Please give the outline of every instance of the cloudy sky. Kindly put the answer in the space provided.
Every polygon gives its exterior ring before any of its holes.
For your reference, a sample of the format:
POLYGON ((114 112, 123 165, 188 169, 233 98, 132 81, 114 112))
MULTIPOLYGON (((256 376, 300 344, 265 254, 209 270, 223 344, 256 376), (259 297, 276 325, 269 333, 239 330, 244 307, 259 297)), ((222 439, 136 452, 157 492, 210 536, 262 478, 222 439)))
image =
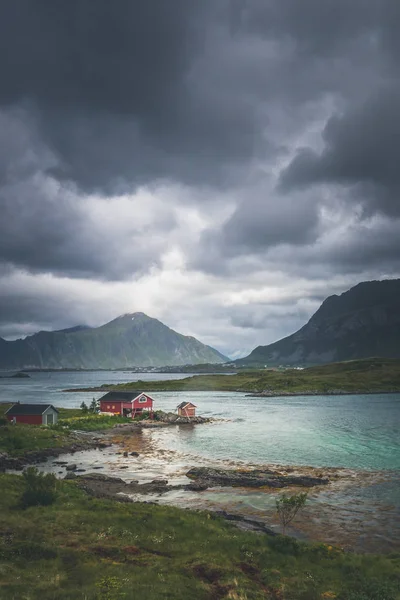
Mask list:
POLYGON ((193 335, 235 358, 294 331, 308 319, 327 295, 342 292, 361 280, 398 277, 400 273, 400 4, 397 0, 75 0, 1 0, 0 15, 0 336, 10 340, 44 329, 62 328, 81 323, 97 326, 125 312, 143 311, 185 334, 193 335))

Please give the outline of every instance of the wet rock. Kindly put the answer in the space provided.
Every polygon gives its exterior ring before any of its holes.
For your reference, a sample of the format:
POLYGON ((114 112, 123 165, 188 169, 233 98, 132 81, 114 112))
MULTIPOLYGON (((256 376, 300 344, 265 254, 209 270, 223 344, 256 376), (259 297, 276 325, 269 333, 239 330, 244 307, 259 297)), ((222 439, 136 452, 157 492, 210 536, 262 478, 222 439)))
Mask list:
POLYGON ((185 489, 193 491, 204 491, 204 490, 208 489, 209 486, 208 483, 201 481, 195 481, 185 486, 185 489))
POLYGON ((132 456, 138 457, 139 455, 139 453, 134 451, 129 454, 132 456))
POLYGON ((196 424, 207 423, 211 421, 211 419, 199 416, 193 417, 188 417, 180 416, 174 413, 168 412, 167 414, 163 411, 157 411, 157 421, 168 424, 196 424))
POLYGON ((80 476, 80 479, 82 479, 112 484, 117 484, 115 483, 126 485, 126 482, 120 478, 97 473, 87 473, 84 475, 80 476))
POLYGON ((67 480, 77 479, 79 477, 73 472, 69 472, 65 475, 64 479, 67 480))
POLYGON ((126 451, 124 451, 123 454, 124 457, 128 457, 128 452, 126 451))
POLYGON ((250 519, 246 517, 234 514, 229 513, 225 511, 215 511, 212 515, 231 521, 241 529, 252 531, 260 532, 272 536, 278 535, 277 533, 268 527, 260 520, 250 519))
POLYGON ((77 466, 74 462, 73 464, 67 464, 66 469, 68 471, 73 471, 77 470, 77 466))
POLYGON ((228 470, 203 467, 196 467, 189 470, 186 475, 198 483, 200 482, 204 489, 207 489, 203 486, 212 487, 218 486, 241 487, 250 487, 255 488, 260 487, 281 488, 290 486, 311 487, 329 483, 329 479, 325 477, 295 476, 283 475, 277 472, 270 470, 259 470, 257 469, 250 471, 228 470))

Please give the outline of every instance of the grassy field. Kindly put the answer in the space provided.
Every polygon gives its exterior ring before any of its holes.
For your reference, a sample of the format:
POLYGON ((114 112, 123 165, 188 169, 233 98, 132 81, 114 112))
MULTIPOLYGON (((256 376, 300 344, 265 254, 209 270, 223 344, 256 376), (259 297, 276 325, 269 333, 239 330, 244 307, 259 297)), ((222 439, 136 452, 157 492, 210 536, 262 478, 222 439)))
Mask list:
POLYGON ((273 394, 342 393, 356 393, 391 392, 400 391, 400 360, 394 359, 381 359, 377 358, 337 363, 308 368, 303 370, 287 369, 282 371, 274 370, 247 370, 241 371, 234 375, 198 375, 178 380, 145 382, 141 380, 126 384, 102 386, 107 389, 132 389, 144 391, 234 391, 250 393, 254 392, 258 393, 265 392, 273 394))
POLYGON ((400 596, 400 557, 345 554, 339 549, 323 545, 308 545, 280 536, 275 538, 243 532, 205 512, 196 512, 142 503, 124 504, 90 498, 72 482, 59 482, 56 503, 50 506, 34 507, 23 510, 18 507, 24 484, 22 477, 1 474, 0 479, 0 600, 165 600, 259 600, 264 599, 287 600, 398 600, 400 596))
POLYGON ((114 417, 91 414, 84 415, 80 409, 59 409, 59 420, 56 426, 34 426, 22 424, 10 425, 4 417, 4 413, 10 405, 2 404, 0 408, 0 452, 6 452, 13 457, 21 457, 29 451, 36 451, 44 449, 68 446, 71 441, 71 433, 75 431, 100 431, 109 429, 117 423, 126 422, 131 422, 131 419, 116 416, 114 417))

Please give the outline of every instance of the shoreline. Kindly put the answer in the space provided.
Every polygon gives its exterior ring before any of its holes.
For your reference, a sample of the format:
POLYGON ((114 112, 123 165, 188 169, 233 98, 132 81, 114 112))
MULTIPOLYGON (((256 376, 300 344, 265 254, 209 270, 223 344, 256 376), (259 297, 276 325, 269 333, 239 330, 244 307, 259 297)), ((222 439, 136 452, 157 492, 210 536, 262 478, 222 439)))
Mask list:
POLYGON ((184 510, 205 510, 235 522, 239 527, 272 534, 280 531, 276 514, 275 500, 283 491, 290 495, 302 491, 308 491, 308 501, 305 509, 288 530, 288 534, 298 539, 341 546, 346 550, 366 553, 399 551, 400 536, 396 536, 391 525, 392 506, 365 504, 362 492, 387 483, 391 476, 391 472, 360 471, 338 467, 322 467, 271 464, 258 464, 237 460, 208 458, 197 455, 178 453, 157 441, 156 428, 134 427, 128 425, 97 434, 91 448, 69 453, 58 449, 36 465, 45 472, 53 472, 60 478, 72 479, 88 493, 97 497, 126 502, 150 503, 171 506, 184 510), (310 487, 299 487, 296 482, 284 487, 263 486, 249 487, 246 480, 236 486, 228 481, 221 486, 219 481, 211 478, 205 487, 202 481, 186 477, 191 469, 210 472, 221 470, 225 473, 248 477, 261 468, 267 477, 271 472, 290 481, 292 476, 328 478, 328 482, 310 487), (76 465, 74 469, 66 469, 72 463, 76 465))

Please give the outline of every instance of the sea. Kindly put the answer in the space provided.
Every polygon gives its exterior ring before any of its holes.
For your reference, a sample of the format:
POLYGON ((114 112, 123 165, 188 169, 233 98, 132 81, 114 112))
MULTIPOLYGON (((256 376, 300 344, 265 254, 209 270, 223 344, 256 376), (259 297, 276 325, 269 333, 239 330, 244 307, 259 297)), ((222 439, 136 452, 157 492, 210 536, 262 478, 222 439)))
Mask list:
MULTIPOLYGON (((400 551, 400 394, 275 397, 253 397, 238 392, 154 392, 155 408, 172 412, 182 400, 192 401, 197 407, 197 414, 216 419, 212 424, 189 427, 176 426, 144 432, 144 438, 160 451, 147 456, 146 467, 152 478, 165 475, 178 481, 186 469, 199 464, 230 467, 272 466, 283 469, 290 467, 317 470, 332 477, 332 484, 311 492, 308 509, 291 532, 298 537, 339 544, 352 550, 372 552, 391 552, 400 551)), ((189 377, 188 374, 135 373, 118 371, 90 371, 86 372, 32 372, 27 379, 0 379, 0 402, 39 402, 74 408, 101 396, 99 392, 64 392, 68 389, 99 386, 105 383, 137 382, 140 391, 140 381, 167 380, 189 377)), ((275 492, 267 495, 265 491, 230 489, 225 488, 192 495, 180 493, 157 499, 162 502, 212 510, 221 509, 267 520, 274 527, 279 527, 274 518, 275 492)), ((143 465, 120 466, 121 456, 114 459, 108 454, 107 465, 109 473, 124 467, 124 477, 147 479, 143 465)), ((94 457, 82 454, 82 465, 88 467, 94 457)))

